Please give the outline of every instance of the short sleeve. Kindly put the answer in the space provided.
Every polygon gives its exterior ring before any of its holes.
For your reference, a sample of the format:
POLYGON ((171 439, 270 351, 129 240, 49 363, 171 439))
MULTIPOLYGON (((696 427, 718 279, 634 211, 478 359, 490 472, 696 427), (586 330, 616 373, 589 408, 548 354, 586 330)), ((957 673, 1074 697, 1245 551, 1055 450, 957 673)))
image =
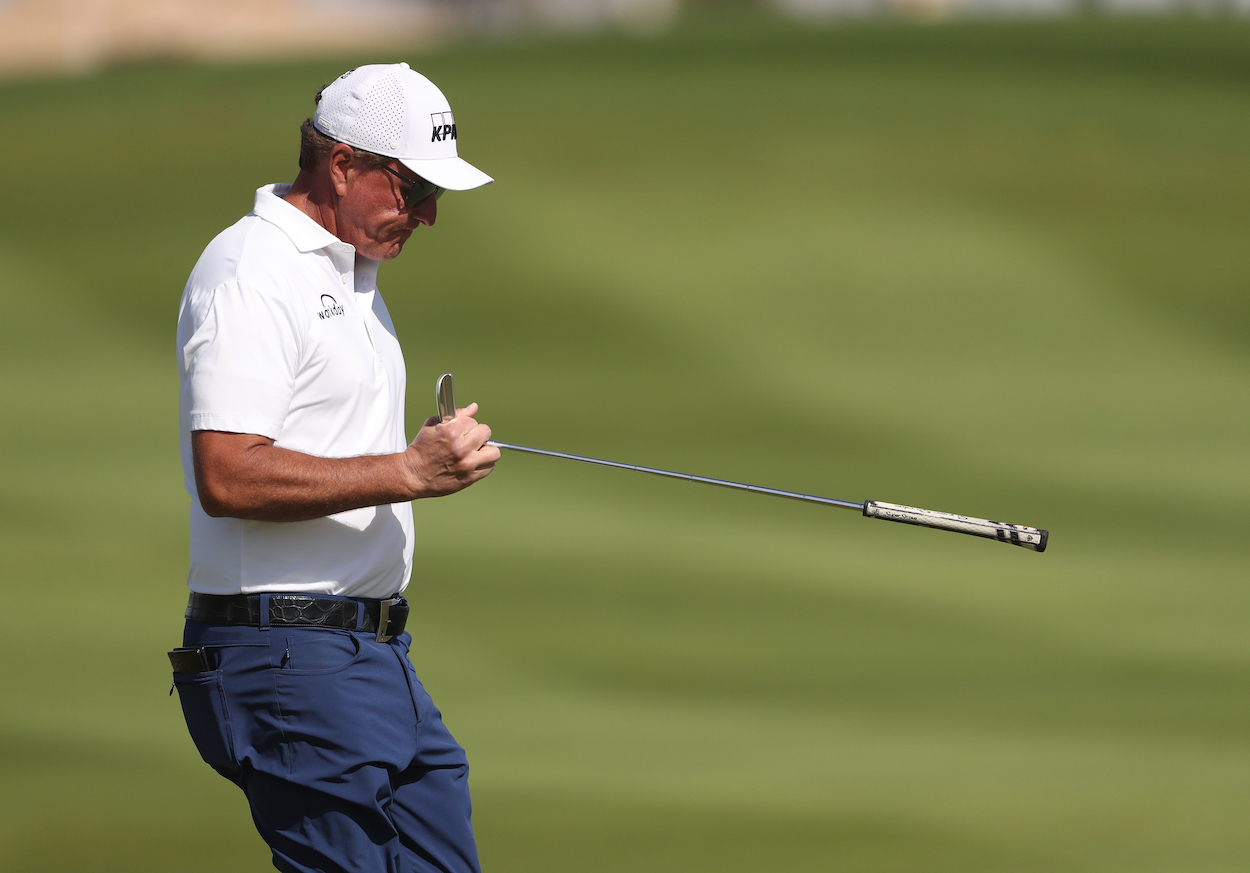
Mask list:
POLYGON ((258 434, 275 440, 280 437, 293 394, 301 346, 297 305, 293 300, 284 297, 280 288, 258 289, 232 280, 210 288, 189 288, 180 317, 179 344, 190 429, 258 434))

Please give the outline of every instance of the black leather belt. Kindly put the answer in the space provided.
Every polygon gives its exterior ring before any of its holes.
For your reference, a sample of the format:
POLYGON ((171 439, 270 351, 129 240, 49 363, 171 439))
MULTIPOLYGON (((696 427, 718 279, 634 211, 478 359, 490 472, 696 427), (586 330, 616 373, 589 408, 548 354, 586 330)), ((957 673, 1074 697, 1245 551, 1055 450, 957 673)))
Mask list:
MULTIPOLYGON (((301 594, 269 594, 268 625, 280 626, 318 627, 375 633, 377 641, 384 642, 403 632, 409 612, 409 603, 400 595, 384 600, 338 598, 301 594)), ((213 595, 192 592, 185 615, 188 620, 261 627, 261 595, 213 595)))

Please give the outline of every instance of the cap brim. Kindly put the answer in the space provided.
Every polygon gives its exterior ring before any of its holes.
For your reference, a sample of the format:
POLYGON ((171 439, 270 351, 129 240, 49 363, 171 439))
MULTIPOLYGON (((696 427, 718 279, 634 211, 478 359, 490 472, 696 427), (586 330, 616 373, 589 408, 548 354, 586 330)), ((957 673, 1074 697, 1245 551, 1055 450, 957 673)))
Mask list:
POLYGON ((446 190, 459 191, 468 190, 494 182, 493 178, 487 175, 459 157, 433 158, 432 159, 398 158, 401 163, 423 178, 446 190))

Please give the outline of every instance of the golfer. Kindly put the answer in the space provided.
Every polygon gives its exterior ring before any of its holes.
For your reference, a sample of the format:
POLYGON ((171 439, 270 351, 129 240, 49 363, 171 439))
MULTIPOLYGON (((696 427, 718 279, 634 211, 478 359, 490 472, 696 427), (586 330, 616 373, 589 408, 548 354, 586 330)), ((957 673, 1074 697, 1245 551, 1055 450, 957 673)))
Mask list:
POLYGON ((181 301, 177 333, 182 464, 190 503, 190 594, 183 644, 169 654, 189 731, 204 760, 241 788, 279 871, 478 871, 464 753, 448 731, 408 660, 407 603, 401 595, 411 577, 414 533, 410 500, 456 493, 490 473, 499 455, 473 403, 446 421, 428 420, 409 444, 404 431, 405 368, 399 342, 376 282, 379 263, 397 257, 417 229, 435 225, 439 195, 485 185, 493 180, 457 156, 457 122, 441 90, 405 64, 363 66, 345 74, 319 93, 315 115, 303 124, 296 181, 259 188, 253 211, 211 241, 190 276, 181 301))

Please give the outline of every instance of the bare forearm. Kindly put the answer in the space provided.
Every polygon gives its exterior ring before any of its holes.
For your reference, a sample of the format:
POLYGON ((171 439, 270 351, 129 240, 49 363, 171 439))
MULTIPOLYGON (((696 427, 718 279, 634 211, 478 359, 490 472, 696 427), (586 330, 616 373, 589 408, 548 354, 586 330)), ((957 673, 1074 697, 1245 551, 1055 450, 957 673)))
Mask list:
POLYGON ((269 445, 257 445, 244 450, 228 475, 213 475, 197 462, 197 482, 202 506, 209 515, 271 521, 297 521, 311 519, 361 507, 412 500, 417 496, 404 467, 402 455, 398 454, 335 459, 321 458, 269 445))
POLYGON ((498 458, 498 449, 486 445, 490 430, 472 419, 475 404, 445 423, 428 422, 403 453, 345 458, 322 458, 274 446, 272 439, 253 434, 201 431, 192 433, 192 450, 197 491, 203 508, 210 516, 269 521, 303 521, 353 509, 454 493, 488 474, 498 458))

